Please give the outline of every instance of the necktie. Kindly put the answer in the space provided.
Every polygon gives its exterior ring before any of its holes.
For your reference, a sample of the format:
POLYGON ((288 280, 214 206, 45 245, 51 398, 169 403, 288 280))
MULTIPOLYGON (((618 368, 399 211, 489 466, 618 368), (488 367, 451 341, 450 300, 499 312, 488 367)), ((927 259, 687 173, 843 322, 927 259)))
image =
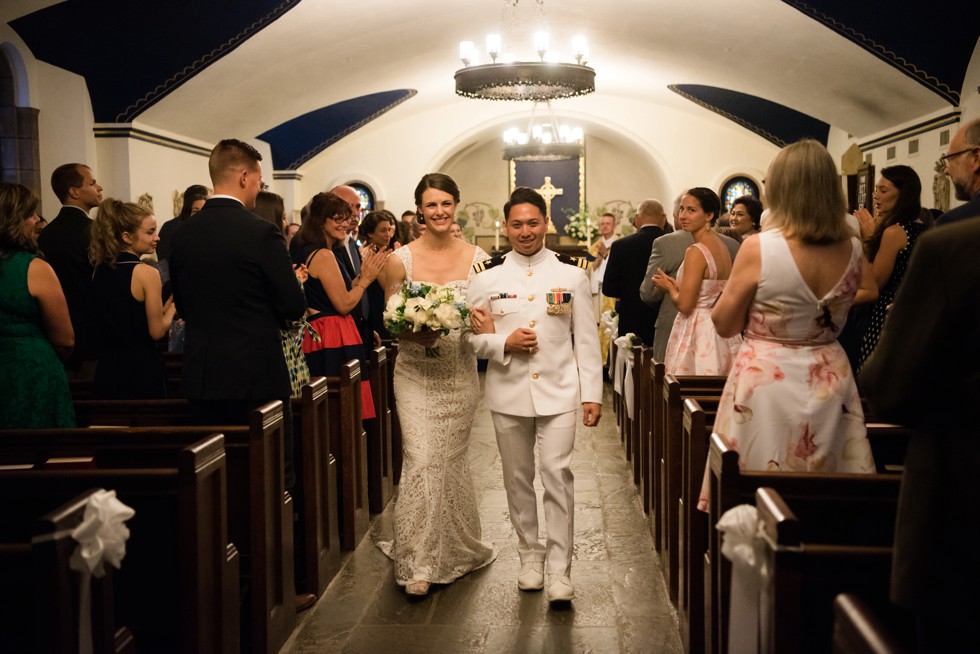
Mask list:
MULTIPOLYGON (((356 242, 353 238, 349 238, 347 245, 348 254, 350 258, 355 276, 359 275, 361 266, 360 256, 358 251, 356 242)), ((363 317, 366 321, 369 316, 370 307, 366 290, 365 289, 360 300, 360 305, 363 317)))

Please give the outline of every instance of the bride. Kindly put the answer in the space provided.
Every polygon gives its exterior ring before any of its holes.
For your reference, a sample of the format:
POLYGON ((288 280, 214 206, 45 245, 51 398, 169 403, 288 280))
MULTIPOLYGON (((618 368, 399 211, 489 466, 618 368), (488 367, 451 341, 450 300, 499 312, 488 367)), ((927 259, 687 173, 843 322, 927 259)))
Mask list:
MULTIPOLYGON (((396 581, 411 595, 427 595, 431 583, 448 583, 491 562, 495 556, 492 546, 482 541, 478 511, 467 458, 471 427, 480 395, 475 358, 461 350, 459 330, 443 336, 438 332, 404 333, 399 336, 399 350, 394 371, 394 392, 403 434, 403 465, 396 504, 394 541, 378 544, 394 561, 396 581), (437 348, 438 356, 426 355, 426 348, 437 348)), ((392 253, 381 276, 387 301, 406 282, 421 282, 452 287, 465 296, 473 265, 490 257, 481 249, 452 236, 451 229, 460 197, 456 183, 448 175, 433 173, 425 175, 414 190, 419 222, 428 227, 420 238, 392 253)))

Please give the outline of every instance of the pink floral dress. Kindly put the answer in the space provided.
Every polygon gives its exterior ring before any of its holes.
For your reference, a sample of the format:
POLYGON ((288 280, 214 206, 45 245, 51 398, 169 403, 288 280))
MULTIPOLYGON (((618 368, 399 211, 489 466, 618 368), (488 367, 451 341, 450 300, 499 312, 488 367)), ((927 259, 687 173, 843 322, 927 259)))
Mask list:
MULTIPOLYGON (((750 470, 845 473, 871 473, 875 471, 861 404, 849 361, 837 339, 861 281, 861 245, 855 237, 849 267, 832 290, 819 299, 801 277, 784 236, 777 230, 760 233, 761 275, 749 316, 744 342, 736 357, 721 398, 714 428, 740 456, 740 467, 750 470)), ((702 500, 707 497, 707 487, 702 489, 702 500)))
MULTIPOLYGON (((709 277, 703 280, 695 308, 689 315, 677 314, 668 341, 664 362, 666 372, 673 375, 727 375, 742 341, 742 337, 723 338, 718 335, 710 316, 711 310, 728 281, 717 279, 717 267, 708 247, 698 242, 691 246, 697 248, 706 259, 709 277)), ((684 273, 683 263, 677 273, 678 284, 684 273)))

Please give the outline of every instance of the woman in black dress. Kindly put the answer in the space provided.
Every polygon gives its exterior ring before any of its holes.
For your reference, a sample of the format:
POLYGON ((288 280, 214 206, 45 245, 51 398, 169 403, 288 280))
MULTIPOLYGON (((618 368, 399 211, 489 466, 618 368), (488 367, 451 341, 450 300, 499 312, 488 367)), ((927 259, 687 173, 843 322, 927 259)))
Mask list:
POLYGON ((172 299, 162 303, 162 282, 157 269, 140 262, 140 257, 154 252, 159 241, 155 216, 144 207, 109 198, 101 203, 92 226, 89 258, 95 269, 93 280, 94 295, 101 322, 102 339, 95 378, 94 396, 103 399, 137 399, 166 397, 166 379, 162 354, 155 342, 168 335, 175 311, 172 299))

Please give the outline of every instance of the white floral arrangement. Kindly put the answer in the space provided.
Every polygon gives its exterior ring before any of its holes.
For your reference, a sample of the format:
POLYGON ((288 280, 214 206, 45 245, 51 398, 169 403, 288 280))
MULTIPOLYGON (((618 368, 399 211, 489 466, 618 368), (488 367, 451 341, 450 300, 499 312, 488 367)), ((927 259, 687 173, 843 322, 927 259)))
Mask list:
POLYGON ((599 324, 605 333, 609 336, 611 340, 615 340, 618 335, 618 326, 619 318, 618 313, 614 310, 607 310, 601 315, 599 324))
MULTIPOLYGON (((462 297, 453 288, 416 282, 404 284, 400 290, 389 298, 383 316, 386 329, 395 336, 405 332, 419 333, 425 330, 437 331, 447 335, 450 331, 468 327, 468 319, 470 312, 462 297)), ((435 356, 439 353, 436 348, 426 348, 427 356, 435 356)))
POLYGON ((615 340, 614 344, 620 347, 624 347, 629 349, 642 344, 641 339, 632 332, 629 332, 615 340))

